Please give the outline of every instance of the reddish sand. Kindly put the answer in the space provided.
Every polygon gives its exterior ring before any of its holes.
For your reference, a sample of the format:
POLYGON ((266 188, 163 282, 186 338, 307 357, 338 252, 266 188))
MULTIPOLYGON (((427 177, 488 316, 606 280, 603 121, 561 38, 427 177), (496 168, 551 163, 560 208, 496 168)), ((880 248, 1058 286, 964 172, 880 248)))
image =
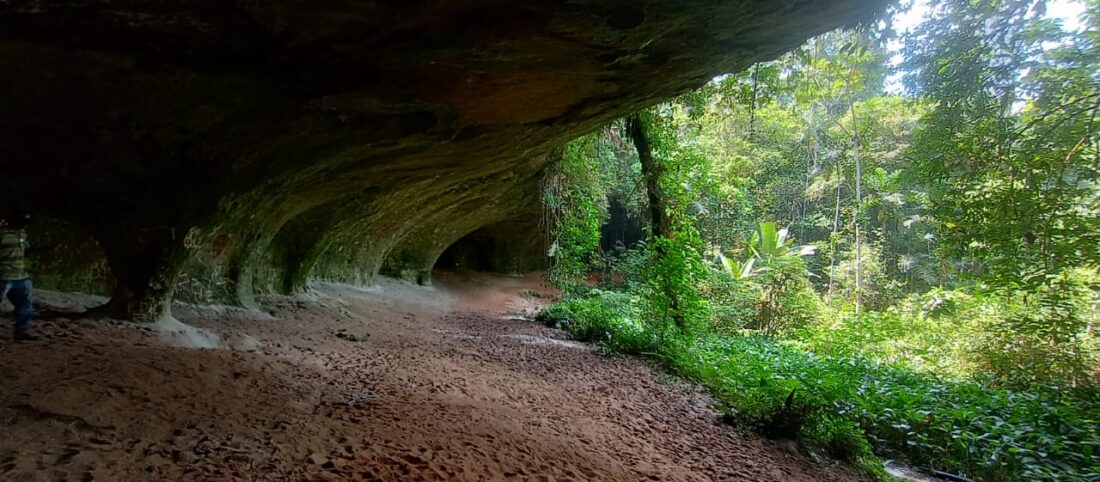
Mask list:
MULTIPOLYGON (((631 358, 606 356, 591 347, 567 340, 563 333, 507 316, 510 312, 535 309, 541 298, 518 294, 544 290, 537 277, 513 278, 465 274, 441 274, 434 289, 385 281, 380 288, 365 290, 337 285, 319 285, 307 295, 266 299, 273 317, 230 309, 176 306, 177 318, 217 334, 227 348, 207 349, 173 347, 148 327, 119 322, 57 319, 38 324, 49 340, 0 347, 0 480, 257 480, 341 480, 718 481, 806 481, 859 479, 849 468, 835 464, 816 464, 773 443, 720 424, 704 393, 631 358)), ((53 305, 94 303, 86 298, 46 293, 40 297, 53 305)))

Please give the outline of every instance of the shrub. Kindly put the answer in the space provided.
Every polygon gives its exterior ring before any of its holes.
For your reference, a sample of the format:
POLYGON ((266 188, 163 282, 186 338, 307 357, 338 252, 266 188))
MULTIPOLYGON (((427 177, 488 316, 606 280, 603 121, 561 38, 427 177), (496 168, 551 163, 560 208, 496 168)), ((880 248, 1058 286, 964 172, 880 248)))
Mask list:
POLYGON ((586 296, 574 297, 567 300, 552 304, 539 313, 536 319, 549 326, 567 330, 574 339, 598 343, 611 350, 629 354, 640 354, 654 351, 657 341, 653 331, 648 330, 637 321, 634 299, 627 293, 593 289, 588 292, 586 296))
POLYGON ((735 335, 753 326, 756 319, 759 301, 763 295, 758 285, 734 279, 727 271, 712 270, 712 274, 702 290, 703 295, 711 308, 711 318, 710 327, 716 332, 727 335, 735 335))
POLYGON ((981 370, 992 376, 996 384, 1014 387, 1025 387, 1032 383, 1073 385, 1094 384, 1093 375, 1098 356, 1096 338, 1089 330, 1097 321, 1097 303, 1100 285, 1100 278, 1095 271, 1082 269, 1064 272, 1033 293, 1010 294, 1005 301, 1001 316, 984 319, 979 336, 974 339, 973 358, 981 370))
POLYGON ((975 369, 969 358, 969 341, 972 337, 973 323, 964 314, 977 316, 979 306, 960 308, 960 316, 940 317, 920 316, 921 297, 915 296, 895 308, 881 312, 864 312, 857 318, 852 311, 837 311, 834 316, 819 323, 808 325, 789 335, 789 344, 823 355, 839 357, 861 357, 881 363, 904 366, 912 369, 960 379, 971 376, 975 369))
POLYGON ((795 255, 771 258, 766 265, 754 270, 751 276, 736 277, 728 270, 722 271, 714 270, 702 292, 709 304, 711 312, 711 326, 720 333, 730 335, 738 334, 746 330, 755 330, 763 336, 779 335, 794 329, 817 323, 824 317, 825 307, 809 282, 804 261, 795 255))
MULTIPOLYGON (((861 269, 862 289, 860 295, 864 307, 868 310, 880 310, 885 309, 898 299, 901 295, 899 282, 893 279, 887 274, 886 267, 883 257, 883 247, 876 243, 862 243, 861 269)), ((836 254, 837 262, 835 269, 831 271, 833 278, 834 289, 847 300, 853 300, 856 290, 855 247, 851 246, 846 250, 836 254)))
POLYGON ((871 464, 874 457, 871 446, 859 425, 851 420, 819 410, 819 413, 811 423, 806 424, 802 431, 801 438, 806 441, 810 448, 820 450, 826 455, 834 459, 850 462, 862 462, 866 464, 871 464))
POLYGON ((644 282, 635 287, 644 320, 661 332, 672 330, 694 330, 704 327, 709 317, 709 307, 696 287, 705 280, 709 272, 694 244, 699 236, 692 230, 685 229, 685 232, 677 233, 672 237, 659 237, 650 239, 646 257, 644 282))
POLYGON ((598 287, 606 290, 629 291, 635 288, 636 280, 644 279, 643 276, 646 271, 646 264, 649 256, 647 246, 644 241, 639 241, 634 248, 619 252, 605 255, 602 264, 603 269, 600 273, 598 287))
POLYGON ((779 262, 773 261, 770 270, 764 274, 764 283, 770 283, 776 286, 774 300, 766 300, 771 317, 767 323, 772 328, 766 332, 780 333, 817 323, 823 318, 825 307, 813 289, 806 274, 805 262, 801 259, 790 257, 779 262))

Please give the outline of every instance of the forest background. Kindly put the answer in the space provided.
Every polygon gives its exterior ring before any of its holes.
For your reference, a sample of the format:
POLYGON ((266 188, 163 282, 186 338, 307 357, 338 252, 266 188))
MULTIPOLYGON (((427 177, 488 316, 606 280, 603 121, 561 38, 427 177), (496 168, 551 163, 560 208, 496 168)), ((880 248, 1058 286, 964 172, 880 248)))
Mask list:
POLYGON ((565 146, 545 179, 544 193, 553 279, 566 294, 539 318, 612 351, 645 356, 708 387, 723 404, 727 421, 774 437, 796 440, 810 456, 846 459, 881 477, 881 458, 903 459, 916 466, 980 480, 1100 480, 1100 269, 1100 1, 1075 4, 1084 13, 1067 21, 1051 14, 1045 1, 954 0, 898 6, 896 16, 911 15, 919 7, 922 19, 900 35, 885 22, 823 35, 776 61, 716 79, 698 91, 608 125, 565 146))

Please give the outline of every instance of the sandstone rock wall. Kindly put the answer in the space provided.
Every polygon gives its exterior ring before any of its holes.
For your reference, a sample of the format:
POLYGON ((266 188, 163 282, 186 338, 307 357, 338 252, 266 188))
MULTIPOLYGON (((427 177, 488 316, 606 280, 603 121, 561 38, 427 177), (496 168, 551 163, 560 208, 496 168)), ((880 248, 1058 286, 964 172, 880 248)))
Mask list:
POLYGON ((538 177, 554 147, 609 120, 699 86, 717 74, 777 56, 815 34, 871 17, 883 0, 647 0, 388 0, 353 2, 167 0, 157 1, 15 1, 0 3, 0 191, 43 216, 59 220, 93 236, 101 247, 113 281, 111 310, 138 318, 162 314, 174 294, 251 305, 255 293, 301 289, 310 277, 369 284, 391 257, 396 270, 423 269, 449 245, 467 234, 515 216, 538 199, 538 177))

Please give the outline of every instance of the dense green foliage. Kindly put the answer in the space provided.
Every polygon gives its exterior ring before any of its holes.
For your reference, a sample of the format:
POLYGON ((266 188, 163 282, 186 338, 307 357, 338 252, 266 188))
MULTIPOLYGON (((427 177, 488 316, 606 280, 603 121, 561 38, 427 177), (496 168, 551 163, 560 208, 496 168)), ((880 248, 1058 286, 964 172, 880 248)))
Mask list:
POLYGON ((930 197, 930 211, 947 250, 981 260, 982 279, 1010 288, 1047 284, 1062 271, 1079 265, 1100 265, 1100 197, 1096 184, 1100 170, 1097 158, 1100 100, 1097 71, 1100 66, 1100 47, 1095 16, 1087 35, 1069 35, 1053 22, 1042 18, 1032 1, 985 2, 943 5, 936 20, 924 23, 910 46, 911 84, 938 102, 924 120, 924 127, 908 157, 930 197), (986 31, 958 28, 976 24, 988 25, 986 31))
POLYGON ((708 273, 701 256, 703 241, 688 212, 691 196, 690 182, 705 168, 704 159, 676 132, 670 112, 655 109, 638 115, 650 143, 654 160, 660 169, 658 182, 660 194, 666 203, 665 214, 668 218, 668 232, 649 237, 643 268, 646 274, 640 287, 644 302, 644 318, 651 323, 658 323, 667 328, 688 329, 704 323, 708 315, 708 306, 695 287, 706 279, 708 273))
POLYGON ((941 4, 891 53, 877 32, 832 32, 775 61, 716 79, 700 91, 632 116, 644 126, 645 143, 636 142, 638 124, 620 121, 566 147, 572 167, 557 178, 558 191, 582 192, 585 200, 556 207, 554 231, 570 274, 565 299, 544 311, 542 319, 613 351, 648 356, 710 388, 727 405, 730 420, 771 436, 798 439, 806 450, 875 466, 871 452, 985 481, 1100 479, 1100 336, 1100 117, 1100 4, 1093 0, 1082 30, 1070 32, 1045 16, 1040 1, 955 0, 941 4), (599 252, 599 225, 613 199, 652 227, 646 241, 607 253, 599 252), (886 92, 889 79, 901 77, 908 87, 904 94, 886 92), (639 153, 651 148, 652 162, 639 153))
POLYGON ((550 168, 545 178, 543 189, 543 203, 548 214, 552 242, 549 255, 553 262, 550 271, 550 280, 569 291, 584 280, 596 254, 600 236, 600 226, 606 206, 596 173, 588 165, 588 158, 600 156, 600 139, 595 136, 588 136, 569 143, 560 154, 559 159, 550 168))

